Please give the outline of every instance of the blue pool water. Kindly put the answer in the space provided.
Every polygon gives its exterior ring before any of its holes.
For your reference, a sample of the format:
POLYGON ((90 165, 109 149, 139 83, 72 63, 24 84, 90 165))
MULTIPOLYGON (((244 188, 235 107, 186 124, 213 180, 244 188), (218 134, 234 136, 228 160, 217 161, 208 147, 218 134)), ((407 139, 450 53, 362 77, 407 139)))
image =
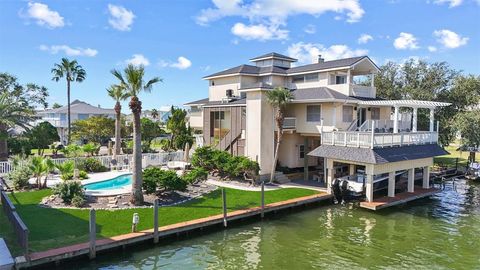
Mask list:
POLYGON ((84 185, 85 189, 88 190, 108 190, 119 189, 131 184, 132 180, 132 175, 130 174, 124 174, 126 175, 121 175, 114 178, 103 181, 98 182, 84 185))

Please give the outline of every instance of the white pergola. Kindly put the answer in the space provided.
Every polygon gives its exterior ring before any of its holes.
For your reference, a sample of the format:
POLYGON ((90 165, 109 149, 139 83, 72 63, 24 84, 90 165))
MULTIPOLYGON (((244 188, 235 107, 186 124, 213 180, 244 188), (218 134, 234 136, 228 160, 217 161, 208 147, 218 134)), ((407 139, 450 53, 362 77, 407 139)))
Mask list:
POLYGON ((430 122, 429 131, 432 132, 434 131, 434 111, 436 107, 443 107, 451 105, 451 103, 431 101, 413 100, 367 100, 359 102, 359 105, 372 106, 385 106, 394 107, 394 123, 393 132, 398 134, 398 121, 399 109, 402 107, 414 108, 413 109, 412 132, 417 132, 417 112, 418 108, 423 108, 430 109, 430 114, 429 118, 430 122))

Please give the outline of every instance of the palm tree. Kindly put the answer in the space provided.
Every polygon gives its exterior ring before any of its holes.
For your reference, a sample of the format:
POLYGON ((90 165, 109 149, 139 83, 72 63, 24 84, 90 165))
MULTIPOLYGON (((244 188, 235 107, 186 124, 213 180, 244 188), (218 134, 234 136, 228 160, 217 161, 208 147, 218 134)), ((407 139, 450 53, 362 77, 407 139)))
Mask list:
POLYGON ((70 96, 71 82, 80 82, 84 81, 86 77, 86 73, 82 66, 75 60, 70 61, 66 58, 62 58, 60 65, 56 63, 50 72, 53 74, 52 80, 58 82, 60 79, 65 77, 67 82, 67 105, 68 109, 67 114, 68 132, 67 145, 70 144, 71 134, 70 102, 70 96))
POLYGON ((8 129, 14 127, 18 126, 25 129, 29 129, 29 122, 33 120, 33 115, 34 113, 32 109, 28 107, 23 105, 22 103, 15 99, 6 92, 0 95, 0 160, 7 159, 8 157, 8 147, 6 138, 8 129))
POLYGON ((132 187, 132 195, 131 202, 136 205, 143 205, 142 180, 142 164, 141 135, 140 119, 142 104, 138 97, 139 94, 143 91, 150 92, 154 84, 162 81, 159 77, 155 77, 145 83, 144 79, 145 71, 143 66, 135 66, 130 64, 124 69, 123 74, 119 71, 114 69, 110 72, 120 81, 120 86, 124 88, 130 98, 129 106, 133 115, 133 153, 134 157, 133 164, 132 187))
POLYGON ((111 85, 107 90, 108 95, 113 99, 116 101, 115 107, 114 108, 116 113, 115 128, 115 149, 113 157, 113 159, 116 159, 116 156, 120 154, 121 148, 121 104, 120 102, 125 100, 128 98, 128 94, 125 90, 124 88, 119 85, 111 85))
POLYGON ((156 120, 159 116, 159 114, 157 110, 156 109, 152 109, 151 112, 151 117, 156 120))
POLYGON ((32 171, 33 175, 36 179, 37 188, 39 189, 42 187, 41 182, 41 178, 47 171, 47 167, 44 158, 40 156, 37 156, 33 157, 29 166, 30 170, 32 171))
POLYGON ((47 188, 47 179, 49 175, 55 168, 55 164, 52 160, 51 158, 46 158, 44 159, 45 169, 45 176, 43 184, 43 188, 47 188))
POLYGON ((266 93, 268 103, 276 110, 275 115, 275 120, 277 128, 277 139, 275 151, 274 156, 274 161, 272 167, 270 178, 270 182, 273 182, 276 166, 277 165, 279 148, 282 139, 283 133, 284 111, 286 107, 291 101, 293 97, 292 93, 288 89, 281 87, 277 87, 274 89, 266 93))

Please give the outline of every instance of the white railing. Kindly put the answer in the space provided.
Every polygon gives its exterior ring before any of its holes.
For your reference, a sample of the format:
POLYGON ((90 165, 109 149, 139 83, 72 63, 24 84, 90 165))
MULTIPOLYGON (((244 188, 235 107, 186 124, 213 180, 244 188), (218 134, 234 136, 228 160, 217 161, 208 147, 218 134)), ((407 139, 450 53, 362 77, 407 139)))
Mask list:
MULTIPOLYGON (((168 161, 180 161, 184 160, 184 151, 177 151, 175 152, 147 153, 142 154, 142 168, 149 166, 157 166, 166 165, 168 161)), ((116 159, 118 164, 115 166, 127 167, 132 164, 133 160, 133 154, 126 154, 124 155, 117 155, 116 159)), ((7 174, 16 169, 12 162, 7 161, 5 162, 0 162, 0 176, 7 174)), ((110 168, 113 156, 93 156, 92 158, 98 159, 104 167, 110 168)), ((51 160, 56 164, 60 164, 66 161, 71 160, 76 160, 73 158, 60 158, 51 160)), ((87 159, 85 157, 78 157, 77 160, 87 159)))
POLYGON ((322 132, 322 144, 329 145, 353 147, 368 148, 414 145, 429 144, 438 143, 438 132, 412 132, 390 133, 355 132, 347 132, 338 131, 336 132, 322 132))
POLYGON ((283 128, 286 129, 296 129, 296 117, 285 117, 283 123, 283 128))
MULTIPOLYGON (((394 122, 393 120, 387 119, 381 119, 379 120, 367 120, 357 129, 360 131, 364 132, 371 131, 373 124, 375 127, 375 131, 378 133, 388 133, 393 132, 394 122)), ((398 121, 398 127, 399 131, 410 131, 411 125, 411 121, 410 121, 404 120, 406 121, 398 121)))
POLYGON ((369 86, 360 85, 354 84, 350 84, 351 90, 353 96, 366 97, 373 97, 373 93, 376 92, 372 89, 375 87, 369 86))

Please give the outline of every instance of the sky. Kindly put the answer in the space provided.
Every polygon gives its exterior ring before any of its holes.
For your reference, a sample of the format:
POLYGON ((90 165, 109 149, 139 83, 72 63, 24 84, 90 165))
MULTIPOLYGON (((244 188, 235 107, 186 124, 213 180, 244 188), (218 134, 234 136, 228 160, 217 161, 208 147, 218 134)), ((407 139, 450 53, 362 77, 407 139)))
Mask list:
POLYGON ((49 88, 49 103, 66 104, 66 81, 55 82, 51 80, 51 68, 63 57, 76 60, 87 72, 86 81, 72 84, 71 98, 106 107, 113 107, 114 103, 107 95, 105 89, 116 81, 110 71, 114 69, 122 69, 129 63, 146 66, 146 79, 158 76, 164 80, 150 92, 141 94, 144 109, 158 108, 164 105, 179 105, 208 96, 208 83, 201 77, 242 64, 249 64, 248 59, 270 52, 282 53, 299 59, 298 64, 309 64, 316 55, 320 54, 327 60, 368 54, 379 66, 391 60, 400 63, 410 58, 421 59, 431 62, 446 61, 454 68, 469 74, 480 75, 480 0, 310 0, 287 1, 263 0, 235 0, 119 1, 88 0, 26 1, 0 0, 0 72, 7 72, 17 77, 21 83, 35 83, 49 88))

